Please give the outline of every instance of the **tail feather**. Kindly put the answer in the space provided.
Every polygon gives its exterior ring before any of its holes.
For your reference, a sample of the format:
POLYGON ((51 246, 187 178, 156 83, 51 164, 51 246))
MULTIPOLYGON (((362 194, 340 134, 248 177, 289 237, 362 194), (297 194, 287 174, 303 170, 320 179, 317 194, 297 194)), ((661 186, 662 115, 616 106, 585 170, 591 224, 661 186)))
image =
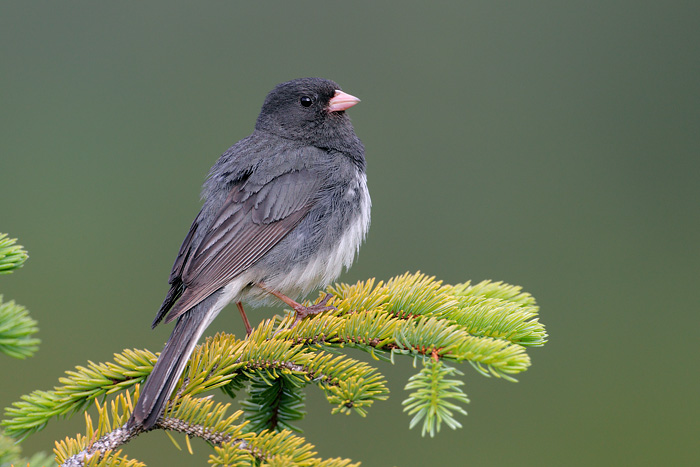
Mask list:
POLYGON ((168 312, 181 296, 185 289, 183 283, 179 280, 175 280, 172 284, 152 324, 152 328, 155 328, 166 315, 168 312))
POLYGON ((152 428, 158 421, 199 339, 207 327, 222 308, 209 302, 213 297, 209 298, 185 313, 179 317, 170 337, 140 392, 140 396, 128 423, 128 427, 141 426, 145 430, 152 428))

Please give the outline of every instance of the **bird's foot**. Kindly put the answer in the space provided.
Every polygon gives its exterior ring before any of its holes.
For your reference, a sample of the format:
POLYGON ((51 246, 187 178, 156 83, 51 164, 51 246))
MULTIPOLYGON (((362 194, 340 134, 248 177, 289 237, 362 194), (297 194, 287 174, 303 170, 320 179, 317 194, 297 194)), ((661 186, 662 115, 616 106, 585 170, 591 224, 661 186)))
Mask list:
POLYGON ((332 294, 327 293, 323 299, 317 304, 306 306, 296 303, 296 305, 291 305, 295 312, 295 319, 291 326, 293 328, 306 317, 315 315, 327 311, 337 311, 336 307, 331 305, 327 305, 328 301, 332 298, 332 294))
POLYGON ((267 292, 275 296, 288 305, 295 311, 295 319, 290 328, 295 327, 303 319, 309 316, 315 315, 322 312, 333 310, 337 311, 336 307, 327 304, 332 296, 332 294, 327 293, 325 297, 318 303, 310 306, 305 306, 297 302, 283 294, 268 287, 263 283, 261 282, 256 284, 267 292))

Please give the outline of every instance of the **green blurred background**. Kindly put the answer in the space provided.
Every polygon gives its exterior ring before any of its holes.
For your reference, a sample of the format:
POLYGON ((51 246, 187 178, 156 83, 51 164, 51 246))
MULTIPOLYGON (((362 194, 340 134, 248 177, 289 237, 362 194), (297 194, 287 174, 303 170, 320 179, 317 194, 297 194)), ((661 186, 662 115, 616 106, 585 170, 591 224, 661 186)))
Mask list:
MULTIPOLYGON (((367 417, 332 415, 323 395, 311 387, 304 435, 324 457, 343 456, 370 466, 485 465, 697 465, 700 461, 698 307, 700 201, 700 3, 635 1, 544 2, 142 2, 2 2, 0 8, 0 230, 20 239, 32 256, 22 271, 0 278, 0 292, 28 307, 40 325, 41 350, 33 359, 19 362, 0 355, 2 407, 32 390, 52 388, 64 371, 89 360, 103 362, 126 347, 160 349, 171 327, 149 328, 165 292, 172 260, 200 204, 197 194, 210 166, 227 147, 250 132, 265 94, 278 82, 305 75, 332 78, 363 101, 349 113, 366 148, 374 214, 370 234, 353 269, 342 277, 345 282, 421 270, 451 283, 495 279, 522 285, 538 299, 551 341, 543 348, 529 351, 534 364, 516 383, 482 377, 465 365, 465 389, 472 401, 462 430, 444 429, 436 439, 422 439, 402 411, 403 387, 412 370, 408 361, 378 366, 390 381, 392 399, 374 406, 367 417)), ((164 434, 156 433, 132 441, 125 452, 154 465, 204 465, 209 449, 195 442, 195 456, 176 452, 164 434)), ((24 443, 25 453, 51 449, 54 440, 83 430, 82 417, 54 422, 24 443)), ((236 308, 222 314, 208 331, 243 332, 236 308)), ((261 310, 254 318, 270 317, 277 310, 261 310)))

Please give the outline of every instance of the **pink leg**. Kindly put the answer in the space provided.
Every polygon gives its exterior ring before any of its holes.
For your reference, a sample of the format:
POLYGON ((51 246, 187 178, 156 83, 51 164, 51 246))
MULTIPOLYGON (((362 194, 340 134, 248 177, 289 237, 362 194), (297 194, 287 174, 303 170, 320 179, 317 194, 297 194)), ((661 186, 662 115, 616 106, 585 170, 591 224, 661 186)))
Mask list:
POLYGON ((246 335, 248 336, 252 333, 252 328, 246 315, 241 302, 240 301, 236 304, 238 308, 242 318, 243 319, 246 330, 246 335))

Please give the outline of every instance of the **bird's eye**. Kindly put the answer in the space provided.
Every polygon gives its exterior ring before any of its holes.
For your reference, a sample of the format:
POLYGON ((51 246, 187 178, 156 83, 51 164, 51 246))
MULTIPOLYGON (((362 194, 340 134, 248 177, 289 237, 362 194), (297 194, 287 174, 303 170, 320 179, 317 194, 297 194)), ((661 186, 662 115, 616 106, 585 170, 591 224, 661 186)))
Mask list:
POLYGON ((300 98, 300 102, 302 106, 307 107, 311 106, 313 102, 312 98, 311 98, 307 96, 303 96, 300 98))

